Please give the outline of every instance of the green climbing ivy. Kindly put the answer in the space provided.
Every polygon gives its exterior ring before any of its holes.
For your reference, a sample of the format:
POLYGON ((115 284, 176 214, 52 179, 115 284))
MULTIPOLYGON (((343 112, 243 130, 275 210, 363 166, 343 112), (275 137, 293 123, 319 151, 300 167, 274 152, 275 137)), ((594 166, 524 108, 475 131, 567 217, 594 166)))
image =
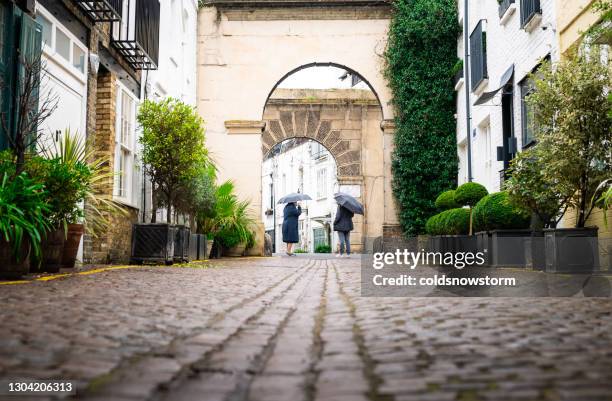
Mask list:
POLYGON ((398 212, 401 224, 406 235, 423 234, 426 221, 436 211, 434 201, 440 192, 456 186, 458 164, 454 117, 456 105, 452 78, 457 60, 457 41, 460 31, 455 0, 395 0, 394 5, 394 14, 390 25, 388 45, 385 54, 386 63, 385 74, 392 91, 396 117, 395 149, 392 162, 393 190, 399 206, 398 212))

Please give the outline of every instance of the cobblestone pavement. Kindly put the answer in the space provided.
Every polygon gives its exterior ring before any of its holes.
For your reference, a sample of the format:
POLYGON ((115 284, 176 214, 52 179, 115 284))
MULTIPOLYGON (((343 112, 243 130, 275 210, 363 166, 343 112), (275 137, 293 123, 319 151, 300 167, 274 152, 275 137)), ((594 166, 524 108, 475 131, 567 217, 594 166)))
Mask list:
POLYGON ((328 401, 394 400, 399 401, 560 400, 583 401, 612 399, 612 299, 576 298, 361 298, 359 260, 316 259, 303 256, 221 261, 206 269, 153 267, 118 270, 21 285, 0 286, 0 374, 2 378, 74 379, 79 384, 76 399, 129 401, 136 400, 175 401, 193 400, 328 401))

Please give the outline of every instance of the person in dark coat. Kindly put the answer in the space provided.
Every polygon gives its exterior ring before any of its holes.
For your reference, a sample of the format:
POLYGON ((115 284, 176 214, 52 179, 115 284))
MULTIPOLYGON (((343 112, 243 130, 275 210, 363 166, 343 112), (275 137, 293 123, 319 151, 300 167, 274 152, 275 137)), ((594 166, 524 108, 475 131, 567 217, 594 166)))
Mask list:
POLYGON ((283 240, 287 245, 287 255, 294 256, 292 252, 293 244, 299 243, 298 220, 302 212, 301 207, 294 202, 287 204, 284 209, 283 214, 283 219, 282 232, 283 240))
POLYGON ((350 232, 354 228, 352 219, 354 215, 354 213, 348 209, 340 205, 339 204, 334 222, 334 231, 338 232, 339 239, 340 245, 339 253, 336 257, 342 257, 346 249, 347 258, 351 254, 350 243, 350 232))

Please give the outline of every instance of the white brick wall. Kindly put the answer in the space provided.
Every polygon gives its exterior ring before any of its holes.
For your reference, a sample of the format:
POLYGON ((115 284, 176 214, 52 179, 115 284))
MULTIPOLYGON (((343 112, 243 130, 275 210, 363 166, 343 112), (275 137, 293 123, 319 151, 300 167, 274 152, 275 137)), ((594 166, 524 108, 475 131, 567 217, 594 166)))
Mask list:
MULTIPOLYGON (((497 0, 468 0, 470 8, 469 13, 469 33, 471 33, 480 20, 486 20, 487 42, 487 61, 489 80, 483 91, 492 91, 498 88, 502 74, 514 63, 515 68, 514 79, 514 134, 517 139, 519 151, 522 147, 521 114, 521 99, 519 83, 536 67, 541 60, 549 54, 554 62, 559 59, 555 28, 556 22, 554 0, 541 0, 542 21, 530 33, 520 28, 520 0, 516 0, 516 9, 513 15, 501 26, 497 0)), ((471 98, 472 131, 476 130, 476 134, 472 136, 472 174, 474 181, 485 185, 490 192, 498 191, 500 186, 499 171, 503 169, 503 162, 497 162, 496 146, 502 146, 502 111, 500 94, 486 104, 479 106, 473 106, 479 95, 472 93, 471 98), (487 141, 486 132, 491 136, 487 141)), ((464 84, 457 92, 457 133, 458 151, 460 160, 459 183, 467 182, 467 146, 465 146, 466 127, 465 108, 465 90, 469 90, 464 84)), ((462 35, 458 45, 458 56, 463 59, 462 35)), ((462 20, 464 3, 459 1, 460 20, 462 20)))

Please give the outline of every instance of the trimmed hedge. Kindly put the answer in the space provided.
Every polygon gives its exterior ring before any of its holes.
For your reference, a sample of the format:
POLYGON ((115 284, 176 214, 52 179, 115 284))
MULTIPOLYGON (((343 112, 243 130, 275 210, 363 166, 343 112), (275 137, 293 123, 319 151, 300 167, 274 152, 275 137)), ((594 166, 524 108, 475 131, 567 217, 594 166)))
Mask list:
POLYGON ((473 222, 475 231, 487 231, 499 229, 519 229, 528 228, 530 224, 530 213, 525 209, 515 205, 511 201, 508 192, 498 192, 486 196, 477 203, 473 210, 473 222))
POLYGON ((442 211, 462 207, 455 201, 455 190, 449 190, 441 193, 436 199, 435 204, 436 208, 442 211))
POLYGON ((461 206, 467 206, 472 207, 476 205, 482 198, 488 195, 488 191, 483 185, 473 182, 469 182, 463 184, 456 189, 454 198, 456 202, 461 206))
POLYGON ((468 233, 469 229, 469 221, 470 213, 468 209, 461 208, 449 209, 429 218, 426 224, 426 232, 431 235, 463 235, 468 233))
POLYGON ((387 48, 385 52, 385 75, 392 93, 395 112, 396 131, 394 135, 395 146, 392 159, 393 192, 398 204, 398 216, 405 235, 422 234, 428 217, 436 212, 434 198, 443 191, 456 186, 458 165, 456 135, 456 122, 454 116, 456 110, 455 93, 452 80, 457 60, 457 40, 461 31, 458 21, 456 0, 397 0, 393 2, 394 12, 390 23, 387 48))

